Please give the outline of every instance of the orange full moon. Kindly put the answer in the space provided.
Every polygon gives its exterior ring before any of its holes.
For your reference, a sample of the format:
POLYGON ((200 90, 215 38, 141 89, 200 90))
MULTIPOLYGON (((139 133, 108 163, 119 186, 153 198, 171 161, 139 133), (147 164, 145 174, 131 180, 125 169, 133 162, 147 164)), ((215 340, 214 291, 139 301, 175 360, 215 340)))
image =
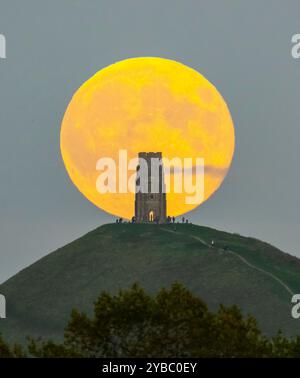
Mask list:
POLYGON ((208 199, 219 188, 227 173, 233 157, 235 140, 233 123, 227 105, 218 91, 208 80, 195 70, 176 61, 153 57, 142 57, 123 60, 102 69, 89 79, 76 91, 67 108, 61 126, 60 144, 63 161, 73 183, 86 198, 104 211, 120 217, 131 218, 134 214, 134 193, 99 193, 96 187, 96 182, 100 172, 96 170, 96 162, 103 157, 112 157, 118 165, 119 150, 127 150, 128 159, 136 158, 139 152, 162 152, 162 156, 169 159, 176 158, 204 158, 204 196, 200 203, 186 204, 186 193, 176 193, 171 190, 167 195, 167 215, 177 216, 192 210, 208 199))

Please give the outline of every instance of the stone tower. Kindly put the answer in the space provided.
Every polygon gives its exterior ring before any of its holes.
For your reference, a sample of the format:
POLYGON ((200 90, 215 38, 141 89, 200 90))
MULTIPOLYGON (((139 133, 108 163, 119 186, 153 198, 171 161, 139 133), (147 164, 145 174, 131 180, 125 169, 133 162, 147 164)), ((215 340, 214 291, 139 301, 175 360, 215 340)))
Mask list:
POLYGON ((162 164, 162 152, 141 152, 138 154, 139 164, 137 168, 136 193, 135 194, 135 219, 136 223, 149 222, 165 223, 166 219, 166 198, 164 176, 162 164))

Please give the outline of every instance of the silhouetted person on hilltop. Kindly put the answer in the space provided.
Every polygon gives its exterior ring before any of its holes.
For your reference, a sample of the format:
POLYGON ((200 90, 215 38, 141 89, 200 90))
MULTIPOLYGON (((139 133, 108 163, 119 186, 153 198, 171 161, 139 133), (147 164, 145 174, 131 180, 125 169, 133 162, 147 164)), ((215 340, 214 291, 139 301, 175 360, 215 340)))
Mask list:
POLYGON ((185 217, 182 217, 182 223, 186 222, 185 221, 185 217))
POLYGON ((172 222, 175 223, 175 217, 173 215, 172 220, 172 222))

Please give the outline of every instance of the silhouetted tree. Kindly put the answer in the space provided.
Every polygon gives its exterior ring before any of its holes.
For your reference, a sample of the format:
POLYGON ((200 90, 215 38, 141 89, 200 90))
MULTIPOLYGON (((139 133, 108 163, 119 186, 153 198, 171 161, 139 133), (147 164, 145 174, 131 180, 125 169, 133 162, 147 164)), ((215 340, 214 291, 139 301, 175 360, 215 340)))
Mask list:
POLYGON ((5 342, 0 333, 0 358, 10 358, 25 357, 25 354, 21 346, 16 344, 11 347, 5 342))
MULTIPOLYGON (((73 310, 66 329, 63 343, 28 339, 28 351, 30 356, 37 357, 231 357, 300 357, 300 336, 293 339, 286 339, 280 331, 275 338, 269 339, 260 331, 254 318, 250 316, 244 317, 241 311, 237 306, 225 307, 221 305, 217 313, 210 312, 203 301, 178 283, 174 283, 170 289, 162 289, 154 296, 149 295, 136 283, 131 289, 122 291, 115 295, 103 292, 95 303, 93 317, 89 317, 83 313, 73 310)), ((24 350, 17 344, 11 346, 3 340, 0 334, 0 358, 7 358, 26 357, 24 350)))
POLYGON ((235 306, 229 307, 220 306, 218 313, 211 313, 203 301, 176 282, 169 290, 163 288, 154 296, 148 295, 141 287, 136 284, 129 290, 121 291, 116 295, 103 292, 95 303, 94 314, 92 318, 75 310, 71 313, 71 318, 65 332, 64 342, 60 345, 50 341, 45 342, 30 340, 29 350, 32 355, 38 357, 210 357, 265 357, 277 354, 288 356, 293 348, 293 354, 299 354, 299 342, 293 344, 284 338, 270 341, 259 330, 253 317, 243 317, 239 308, 235 306))

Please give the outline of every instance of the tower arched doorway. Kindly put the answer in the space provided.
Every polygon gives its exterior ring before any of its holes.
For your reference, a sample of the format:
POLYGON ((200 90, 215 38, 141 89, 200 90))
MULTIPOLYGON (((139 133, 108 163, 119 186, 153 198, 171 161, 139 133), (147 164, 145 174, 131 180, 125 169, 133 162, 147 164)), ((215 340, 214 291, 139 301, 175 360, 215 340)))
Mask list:
POLYGON ((154 212, 152 209, 149 213, 148 218, 149 222, 154 222, 154 212))

